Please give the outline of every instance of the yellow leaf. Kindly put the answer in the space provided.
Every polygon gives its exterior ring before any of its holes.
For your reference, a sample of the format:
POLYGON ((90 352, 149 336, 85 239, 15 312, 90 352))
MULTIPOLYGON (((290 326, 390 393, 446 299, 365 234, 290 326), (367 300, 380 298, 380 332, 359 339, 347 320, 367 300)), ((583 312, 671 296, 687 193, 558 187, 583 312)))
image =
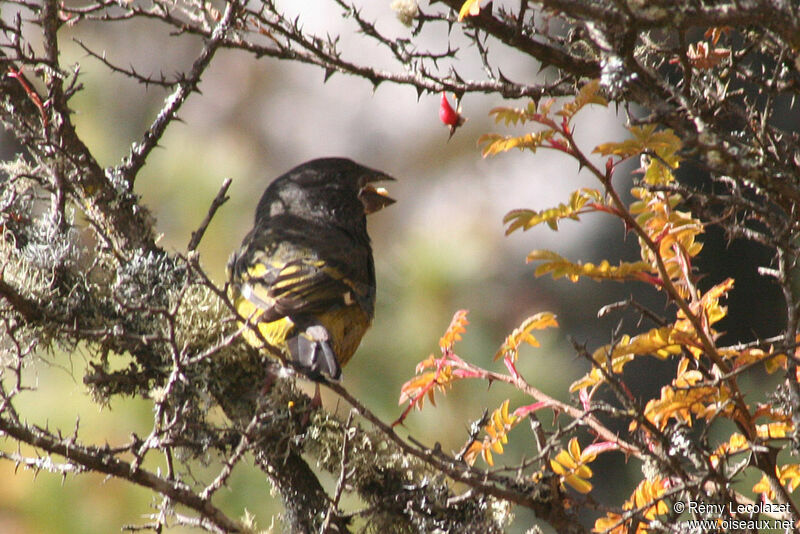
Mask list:
POLYGON ((592 531, 596 533, 611 534, 626 534, 628 531, 626 525, 626 521, 624 521, 621 515, 612 512, 608 512, 607 515, 596 520, 592 531))
POLYGON ((539 342, 530 332, 533 330, 540 330, 545 328, 558 326, 555 315, 549 312, 540 312, 524 320, 521 325, 510 334, 495 354, 494 361, 506 356, 510 357, 515 361, 517 360, 519 348, 522 343, 527 343, 535 347, 540 346, 539 342))
POLYGON ((417 365, 416 370, 417 375, 405 382, 401 388, 399 403, 412 402, 417 409, 422 409, 426 396, 435 406, 435 391, 439 389, 443 394, 456 378, 453 373, 452 367, 444 357, 437 359, 431 355, 417 365), (434 369, 427 372, 426 369, 434 369))
MULTIPOLYGON (((800 465, 796 464, 788 464, 781 466, 776 466, 776 473, 782 485, 791 493, 800 485, 800 465)), ((767 476, 763 475, 760 481, 753 486, 752 491, 755 493, 765 494, 768 499, 775 499, 775 494, 771 487, 767 476)))
MULTIPOLYGON (((690 213, 678 211, 673 208, 680 200, 677 196, 648 190, 643 188, 634 188, 630 191, 634 197, 639 198, 640 202, 634 202, 629 208, 652 241, 658 244, 657 253, 665 264, 669 278, 675 281, 679 290, 686 294, 686 287, 690 282, 683 280, 688 273, 688 261, 702 250, 702 244, 695 240, 704 230, 703 224, 698 220, 693 218, 690 213)), ((650 264, 653 272, 658 272, 656 253, 640 240, 640 245, 642 260, 650 264)))
POLYGON ((594 148, 593 153, 599 153, 604 156, 617 156, 623 159, 638 155, 642 152, 642 148, 641 143, 634 139, 628 139, 621 142, 612 142, 600 144, 594 148))
MULTIPOLYGON (((605 377, 598 367, 594 367, 586 376, 574 382, 570 387, 570 392, 574 392, 601 383, 605 381, 605 377)), ((621 373, 624 365, 634 359, 634 354, 622 354, 620 355, 614 355, 611 362, 611 372, 616 373, 621 373)), ((607 368, 604 359, 596 359, 597 363, 605 368, 607 368)), ((623 341, 629 338, 629 336, 623 336, 623 341)), ((595 352, 596 356, 598 351, 595 352)))
POLYGON ((458 310, 454 315, 449 326, 445 333, 440 339, 439 344, 441 349, 446 350, 451 350, 456 341, 461 340, 461 334, 466 332, 465 326, 469 323, 467 319, 468 310, 458 310))
POLYGON ((676 387, 683 388, 688 388, 703 380, 703 375, 700 371, 696 370, 690 370, 692 371, 687 371, 679 375, 674 382, 676 387))
POLYGON ((590 467, 584 464, 585 465, 579 465, 573 472, 574 475, 583 478, 592 478, 593 473, 590 467))
POLYGON ((585 463, 594 460, 595 454, 590 454, 583 457, 577 438, 572 438, 569 443, 566 450, 559 451, 555 458, 550 460, 550 464, 552 471, 560 476, 562 485, 565 484, 582 493, 587 493, 591 490, 592 486, 586 479, 591 478, 593 474, 591 469, 585 463))
POLYGON ((513 210, 507 213, 503 219, 503 223, 508 225, 506 236, 521 228, 526 231, 542 223, 546 223, 554 231, 558 229, 558 222, 563 219, 579 220, 579 216, 587 203, 592 202, 599 204, 603 203, 603 194, 595 189, 584 188, 572 193, 568 204, 561 203, 556 207, 539 211, 524 209, 513 210))
POLYGON ((603 106, 607 106, 607 101, 599 93, 600 86, 599 79, 594 79, 584 85, 579 91, 574 100, 565 104, 560 111, 556 112, 557 115, 564 117, 568 119, 573 117, 577 112, 585 106, 591 104, 595 104, 603 106))
POLYGON ((717 467, 723 458, 738 452, 744 451, 749 449, 749 444, 744 436, 739 433, 735 433, 730 436, 728 441, 723 443, 717 447, 713 454, 710 456, 710 460, 713 467, 717 467))
MULTIPOLYGON (((781 368, 785 369, 787 366, 787 358, 785 354, 781 354, 765 360, 765 368, 767 373, 771 374, 781 368)), ((772 352, 770 349, 770 356, 772 352)))
POLYGON ((479 14, 480 10, 480 0, 466 0, 459 11, 458 20, 460 22, 467 16, 475 16, 479 14))
POLYGON ((568 472, 563 465, 556 461, 552 459, 550 461, 551 468, 556 474, 560 475, 564 475, 568 472))
POLYGON ((644 515, 649 521, 655 519, 656 515, 663 515, 669 512, 669 509, 660 497, 665 491, 665 487, 663 481, 659 480, 643 480, 634 492, 631 498, 623 508, 629 509, 640 508, 645 508, 644 515))
POLYGON ((485 434, 483 441, 479 442, 476 441, 470 444, 464 456, 465 460, 471 464, 476 458, 479 451, 488 465, 493 465, 493 460, 492 451, 501 455, 504 451, 503 444, 508 443, 508 432, 519 423, 520 419, 516 416, 509 413, 509 401, 507 398, 492 414, 487 424, 484 428, 485 434))
MULTIPOLYGON (((674 153, 680 150, 683 144, 670 128, 656 132, 657 124, 652 123, 629 128, 633 138, 620 142, 605 143, 597 146, 592 152, 606 156, 614 155, 626 158, 638 155, 646 151, 666 151, 674 153)), ((670 162, 672 168, 677 168, 676 161, 670 162)))
POLYGON ((589 482, 577 476, 573 475, 567 475, 565 478, 565 483, 580 493, 585 494, 590 492, 592 488, 592 484, 589 482))
POLYGON ((501 417, 500 419, 505 423, 511 420, 508 409, 509 407, 509 399, 507 399, 502 403, 500 411, 501 417))
POLYGON ((790 422, 774 422, 766 424, 758 425, 756 427, 757 435, 764 440, 769 439, 775 439, 784 438, 792 432, 795 426, 790 422))
POLYGON ((762 478, 753 486, 752 491, 755 493, 762 493, 767 495, 767 497, 771 499, 774 498, 774 493, 771 488, 768 477, 766 475, 762 475, 762 478))
POLYGON ((570 441, 568 445, 570 455, 574 458, 580 458, 581 454, 581 451, 579 443, 577 439, 573 437, 570 441))
POLYGON ((782 484, 787 487, 787 489, 791 494, 800 484, 800 465, 796 464, 788 464, 779 468, 779 477, 782 484))
POLYGON ((561 450, 557 455, 555 459, 557 462, 565 468, 570 470, 575 469, 578 465, 574 459, 567 450, 561 450))
POLYGON ((487 144, 482 150, 482 157, 492 156, 516 148, 520 150, 529 150, 535 153, 537 148, 541 146, 546 141, 552 138, 556 132, 549 130, 531 133, 520 136, 504 136, 492 133, 482 135, 478 140, 478 144, 487 144))
POLYGON ((645 153, 653 153, 656 157, 648 157, 643 161, 645 173, 644 178, 645 182, 652 185, 663 185, 675 180, 672 171, 678 168, 681 160, 678 154, 682 146, 681 140, 670 129, 656 131, 656 124, 648 124, 629 128, 633 138, 620 142, 605 143, 595 147, 594 152, 607 156, 613 155, 625 159, 645 153))
POLYGON ((669 419, 674 419, 692 426, 693 417, 710 419, 720 414, 729 415, 734 411, 730 401, 731 394, 730 390, 725 384, 704 386, 694 384, 690 387, 677 385, 681 382, 679 376, 672 384, 662 387, 660 399, 652 399, 645 405, 645 415, 658 429, 664 429, 669 419))
MULTIPOLYGON (((672 355, 680 354, 683 345, 697 342, 692 332, 686 332, 678 328, 677 324, 653 329, 632 337, 625 335, 614 345, 611 354, 614 372, 621 372, 622 366, 630 360, 621 360, 617 363, 616 358, 626 355, 652 355, 660 359, 664 359, 672 355)), ((591 357, 599 364, 605 363, 613 346, 607 345, 596 350, 591 357)))
MULTIPOLYGON (((666 490, 664 481, 660 479, 654 480, 643 480, 634 491, 630 498, 624 504, 622 508, 626 511, 642 509, 645 521, 639 522, 635 530, 636 534, 644 534, 648 532, 647 523, 656 519, 656 516, 668 514, 670 510, 662 498, 666 490)), ((606 516, 596 520, 593 532, 611 534, 627 534, 633 531, 633 524, 634 518, 624 519, 622 515, 610 512, 606 516)))
POLYGON ((468 448, 464 455, 464 461, 468 463, 469 465, 473 465, 478 455, 482 453, 483 448, 481 442, 477 441, 473 441, 468 448))
POLYGON ((516 125, 525 123, 538 117, 540 118, 544 115, 537 111, 537 105, 535 101, 531 101, 525 109, 517 108, 496 107, 489 110, 489 115, 495 117, 495 123, 503 121, 506 126, 510 124, 516 125))
POLYGON ((576 282, 582 277, 587 277, 596 280, 615 280, 619 281, 628 279, 647 280, 652 267, 643 261, 631 263, 622 261, 618 266, 613 266, 605 259, 598 265, 591 263, 572 262, 550 250, 534 250, 525 258, 528 263, 538 261, 543 262, 533 271, 537 277, 549 274, 555 279, 566 277, 572 282, 576 282))
POLYGON ((736 452, 749 449, 749 445, 745 436, 739 433, 734 433, 730 438, 728 442, 729 448, 729 452, 736 452))

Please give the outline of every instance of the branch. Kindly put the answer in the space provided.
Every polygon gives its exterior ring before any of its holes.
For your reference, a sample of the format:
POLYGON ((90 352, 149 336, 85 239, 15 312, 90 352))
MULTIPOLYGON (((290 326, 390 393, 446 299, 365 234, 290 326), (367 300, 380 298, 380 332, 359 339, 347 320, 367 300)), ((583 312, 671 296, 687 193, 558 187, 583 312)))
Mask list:
POLYGON ((132 67, 127 69, 117 66, 107 59, 105 53, 99 54, 91 49, 79 39, 73 39, 87 54, 96 59, 113 72, 119 73, 140 83, 147 87, 151 85, 158 86, 165 88, 171 88, 180 83, 181 79, 172 80, 168 80, 162 73, 159 80, 152 77, 140 74, 132 67))
POLYGON ((27 147, 32 158, 57 175, 47 176, 45 181, 53 183, 56 190, 74 197, 98 230, 111 241, 118 252, 129 248, 150 250, 154 249, 154 237, 148 211, 140 206, 135 207, 125 191, 118 192, 88 148, 79 137, 71 120, 71 115, 60 80, 64 76, 58 64, 57 21, 58 14, 51 7, 57 3, 48 1, 40 15, 46 39, 48 86, 49 93, 46 99, 38 95, 21 72, 26 66, 40 74, 43 60, 27 53, 28 48, 20 27, 9 31, 12 45, 0 46, 0 63, 7 65, 0 77, 0 121, 27 147), (16 73, 12 78, 5 71, 16 73))
POLYGON ((133 145, 130 154, 114 171, 131 187, 139 170, 143 167, 150 152, 156 147, 169 124, 176 118, 178 110, 192 93, 198 90, 201 77, 210 64, 216 52, 225 41, 226 36, 232 25, 239 9, 239 4, 237 0, 233 0, 227 3, 224 13, 212 32, 201 53, 194 62, 188 76, 179 82, 174 92, 166 98, 162 109, 150 127, 145 133, 142 141, 133 145))
POLYGON ((56 454, 64 457, 71 463, 84 469, 106 474, 150 489, 168 497, 177 503, 184 505, 200 514, 223 532, 242 532, 242 526, 230 518, 208 500, 202 498, 179 482, 169 481, 153 473, 140 468, 134 469, 132 465, 99 448, 78 443, 75 439, 63 440, 55 437, 49 433, 34 427, 13 424, 4 417, 0 417, 0 431, 21 442, 43 450, 50 454, 56 454))
POLYGON ((232 179, 226 178, 216 196, 213 200, 206 216, 196 231, 192 232, 190 240, 187 249, 190 252, 195 251, 204 235, 211 220, 220 206, 224 204, 229 198, 227 195, 227 191, 232 183, 232 179))
POLYGON ((529 508, 540 518, 548 522, 560 532, 577 534, 588 532, 568 514, 565 508, 555 504, 563 501, 557 485, 552 481, 544 480, 527 488, 519 479, 512 479, 476 469, 463 462, 443 454, 438 448, 432 449, 411 445, 401 438, 390 425, 386 424, 348 392, 344 387, 337 383, 329 382, 324 384, 346 401, 379 430, 381 434, 395 444, 405 453, 417 458, 430 466, 436 471, 444 473, 453 480, 463 483, 485 494, 529 508))
POLYGON ((0 272, 0 295, 28 322, 34 323, 42 318, 42 314, 36 302, 32 302, 21 295, 13 287, 3 280, 0 272))
MULTIPOLYGON (((463 23, 486 32, 507 45, 541 61, 544 66, 553 66, 573 75, 577 79, 582 77, 595 78, 600 76, 600 62, 582 59, 571 55, 558 48, 543 44, 517 31, 513 24, 509 24, 493 16, 490 10, 483 9, 477 16, 465 18, 463 23)), ((457 12, 463 4, 463 0, 438 0, 457 12)))

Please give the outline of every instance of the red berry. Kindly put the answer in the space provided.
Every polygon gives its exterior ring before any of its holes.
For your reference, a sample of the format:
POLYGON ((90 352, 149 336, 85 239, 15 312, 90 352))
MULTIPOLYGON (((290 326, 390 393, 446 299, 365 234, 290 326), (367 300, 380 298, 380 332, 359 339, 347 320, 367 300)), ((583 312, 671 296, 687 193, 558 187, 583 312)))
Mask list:
POLYGON ((456 126, 459 121, 459 115, 450 105, 445 92, 443 92, 441 98, 439 117, 444 124, 448 126, 456 126))

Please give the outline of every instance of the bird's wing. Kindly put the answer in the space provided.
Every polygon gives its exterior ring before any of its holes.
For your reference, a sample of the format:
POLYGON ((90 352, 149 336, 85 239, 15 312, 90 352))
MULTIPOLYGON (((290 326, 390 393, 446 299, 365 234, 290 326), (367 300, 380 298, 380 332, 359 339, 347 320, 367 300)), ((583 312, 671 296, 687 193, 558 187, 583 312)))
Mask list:
POLYGON ((335 307, 352 305, 361 301, 366 295, 368 288, 351 281, 341 269, 323 260, 316 258, 302 258, 284 261, 274 259, 268 260, 262 257, 257 259, 242 274, 240 289, 242 296, 262 310, 259 321, 269 322, 288 316, 321 313, 335 307))

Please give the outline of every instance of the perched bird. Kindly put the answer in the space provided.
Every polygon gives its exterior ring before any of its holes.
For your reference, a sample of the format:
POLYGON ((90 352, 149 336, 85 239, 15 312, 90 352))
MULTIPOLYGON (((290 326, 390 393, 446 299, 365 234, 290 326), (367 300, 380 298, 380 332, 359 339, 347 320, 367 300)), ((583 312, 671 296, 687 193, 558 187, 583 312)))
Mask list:
POLYGON ((242 331, 247 342, 296 368, 314 380, 324 377, 334 380, 340 379, 341 368, 352 356, 373 319, 376 294, 375 270, 365 216, 395 202, 384 189, 373 187, 372 182, 395 179, 382 172, 370 169, 344 158, 322 158, 303 163, 274 180, 267 188, 257 205, 254 225, 228 263, 232 299, 238 314, 251 324, 242 331))

